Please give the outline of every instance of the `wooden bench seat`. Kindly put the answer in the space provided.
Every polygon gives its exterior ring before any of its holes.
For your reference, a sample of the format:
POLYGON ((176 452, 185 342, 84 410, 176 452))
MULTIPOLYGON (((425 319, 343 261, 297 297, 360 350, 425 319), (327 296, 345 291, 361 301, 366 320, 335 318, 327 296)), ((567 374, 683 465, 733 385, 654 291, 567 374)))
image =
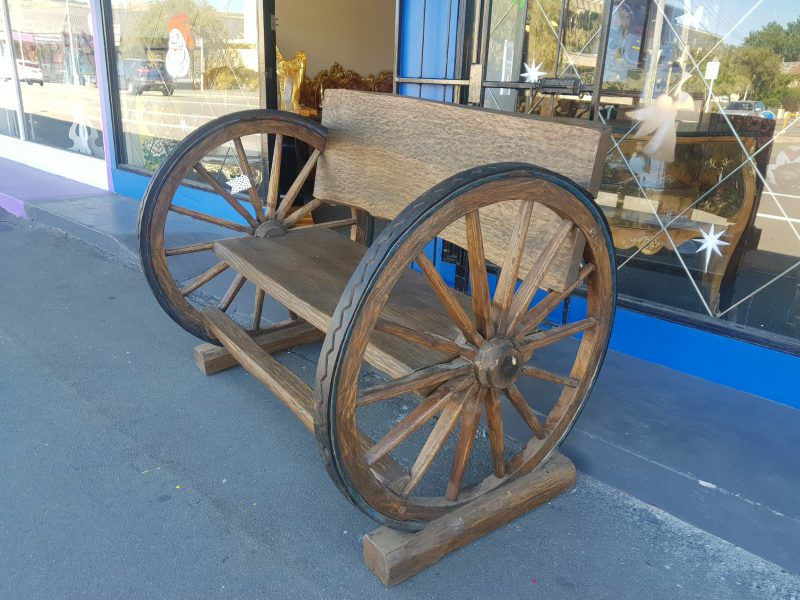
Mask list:
MULTIPOLYGON (((344 236, 324 227, 290 230, 286 235, 270 238, 242 237, 216 241, 213 252, 233 268, 315 327, 326 332, 343 290, 367 249, 344 236)), ((419 331, 437 334, 454 340, 460 334, 423 275, 408 268, 394 289, 382 314, 382 318, 419 331)), ((455 358, 456 355, 431 349, 382 332, 375 332, 365 358, 375 367, 395 377, 455 358)), ((471 298, 453 290, 466 309, 470 306, 471 298)))

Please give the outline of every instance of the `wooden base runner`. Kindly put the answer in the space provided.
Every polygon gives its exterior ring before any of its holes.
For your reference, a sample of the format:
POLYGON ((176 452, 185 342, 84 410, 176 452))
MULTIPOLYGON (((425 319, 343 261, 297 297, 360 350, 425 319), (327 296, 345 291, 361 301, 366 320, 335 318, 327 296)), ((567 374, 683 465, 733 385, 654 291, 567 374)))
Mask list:
MULTIPOLYGON (((324 333, 303 320, 289 320, 274 325, 268 328, 251 333, 252 338, 265 352, 272 353, 291 348, 295 346, 314 342, 324 339, 324 333)), ((207 376, 240 365, 226 347, 205 343, 195 346, 194 351, 194 356, 197 368, 207 376)))
POLYGON ((492 531, 574 487, 576 479, 576 471, 573 463, 563 455, 556 453, 541 467, 509 484, 480 497, 469 504, 431 522, 422 531, 415 533, 404 532, 381 526, 363 537, 364 561, 373 573, 387 586, 395 585, 413 576, 434 564, 447 554, 492 531))

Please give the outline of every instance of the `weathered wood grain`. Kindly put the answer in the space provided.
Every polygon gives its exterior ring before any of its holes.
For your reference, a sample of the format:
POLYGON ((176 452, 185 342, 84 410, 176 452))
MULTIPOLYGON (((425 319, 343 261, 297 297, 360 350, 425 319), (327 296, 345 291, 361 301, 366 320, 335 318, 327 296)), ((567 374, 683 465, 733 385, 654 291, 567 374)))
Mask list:
MULTIPOLYGON (((304 321, 286 321, 266 329, 260 330, 252 334, 253 341, 266 352, 271 353, 291 348, 295 346, 310 343, 321 340, 324 336, 323 332, 304 321)), ((208 376, 235 366, 239 364, 226 347, 207 343, 203 343, 194 347, 194 356, 196 365, 200 371, 208 376)))
MULTIPOLYGON (((571 179, 596 194, 600 181, 595 175, 598 153, 605 155, 609 137, 608 129, 583 121, 551 120, 382 94, 372 94, 347 90, 326 90, 322 123, 329 129, 326 150, 318 162, 314 193, 316 198, 362 208, 375 216, 391 219, 421 194, 445 179, 468 168, 491 163, 518 161, 550 169, 571 179)), ((520 207, 518 200, 485 207, 481 212, 486 258, 497 264, 502 264, 520 207)), ((523 274, 532 267, 542 245, 540 240, 548 238, 558 218, 543 205, 534 207, 528 239, 521 262, 523 274)), ((561 289, 574 279, 573 261, 583 250, 583 240, 576 234, 565 244, 545 282, 551 289, 561 289)), ((442 238, 466 248, 466 233, 462 224, 456 223, 442 232, 442 238)))
POLYGON ((575 487, 576 471, 572 462, 561 454, 555 454, 552 458, 537 469, 431 522, 419 533, 410 533, 381 527, 364 536, 363 543, 364 561, 373 573, 387 586, 395 585, 415 575, 439 561, 442 557, 508 523, 534 508, 575 487))

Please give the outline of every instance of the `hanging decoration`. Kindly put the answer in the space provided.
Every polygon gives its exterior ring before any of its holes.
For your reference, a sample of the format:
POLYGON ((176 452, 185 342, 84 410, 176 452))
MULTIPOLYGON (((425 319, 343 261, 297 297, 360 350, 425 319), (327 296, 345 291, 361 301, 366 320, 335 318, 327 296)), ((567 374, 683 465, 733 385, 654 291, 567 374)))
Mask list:
POLYGON ((726 228, 716 233, 713 223, 708 232, 699 227, 702 238, 698 238, 691 240, 701 244, 695 254, 705 251, 705 257, 704 272, 707 273, 712 253, 722 257, 720 247, 729 245, 729 243, 721 240, 721 236, 726 232, 726 228))

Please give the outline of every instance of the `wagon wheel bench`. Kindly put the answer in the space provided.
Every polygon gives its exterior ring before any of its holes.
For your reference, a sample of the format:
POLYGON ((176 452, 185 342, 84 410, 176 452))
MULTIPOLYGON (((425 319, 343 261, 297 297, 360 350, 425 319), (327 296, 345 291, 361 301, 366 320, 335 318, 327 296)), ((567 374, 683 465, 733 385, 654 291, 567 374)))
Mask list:
POLYGON ((606 352, 615 304, 615 268, 608 228, 594 201, 610 132, 587 121, 547 120, 382 94, 331 89, 326 93, 321 124, 288 113, 264 110, 231 114, 203 126, 180 143, 149 184, 140 216, 140 251, 147 279, 162 308, 182 327, 207 342, 225 347, 200 356, 199 364, 209 373, 238 363, 273 391, 316 437, 323 462, 333 482, 350 501, 383 526, 364 538, 365 561, 387 585, 403 580, 453 550, 572 487, 576 478, 573 464, 556 450, 574 423, 592 387, 606 352), (449 288, 425 249, 437 237, 467 249, 471 295, 449 288), (269 353, 323 338, 314 390, 269 353), (311 146, 310 158, 281 198, 279 187, 281 152, 288 137, 311 146), (166 222, 176 215, 216 228, 209 240, 174 246, 166 222), (549 382, 560 390, 553 405, 537 413, 520 390, 520 378, 549 382), (218 180, 204 165, 223 150, 236 158, 245 186, 218 180), (226 313, 247 281, 255 287, 252 324, 245 329, 226 313), (206 184, 215 195, 201 211, 180 200, 189 176, 206 184), (580 319, 554 324, 548 318, 578 287, 584 302, 580 319), (308 215, 324 202, 351 208, 351 218, 305 225, 308 215), (175 259, 200 255, 214 258, 210 267, 189 280, 176 274, 175 259), (290 310, 290 321, 265 328, 260 323, 266 294, 290 310), (230 269, 236 275, 214 307, 201 289, 230 269), (572 344, 558 370, 537 365, 537 357, 556 344, 572 344), (251 155, 254 137, 258 148, 271 149, 271 160, 262 159, 264 185, 256 186, 251 155), (516 443, 505 435, 509 417, 524 422, 530 439, 516 443), (368 215, 388 220, 387 226, 369 247, 368 215), (316 169, 313 200, 295 207, 300 190, 316 169), (495 282, 488 274, 487 264, 501 267, 495 282))

